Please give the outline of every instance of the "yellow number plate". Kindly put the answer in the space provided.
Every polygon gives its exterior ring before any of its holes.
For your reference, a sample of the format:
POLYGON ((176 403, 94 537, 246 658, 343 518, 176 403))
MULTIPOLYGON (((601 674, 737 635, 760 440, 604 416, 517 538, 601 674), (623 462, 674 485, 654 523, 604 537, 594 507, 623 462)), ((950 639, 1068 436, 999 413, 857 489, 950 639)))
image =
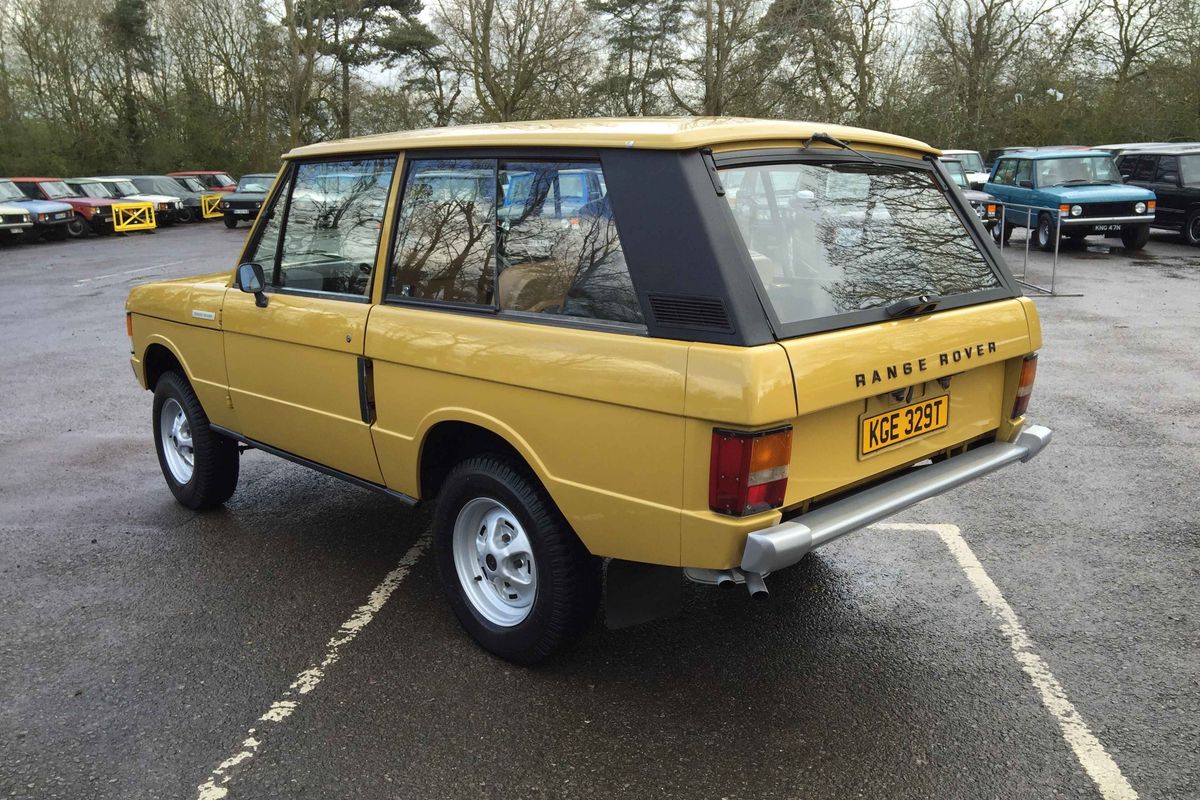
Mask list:
POLYGON ((941 395, 880 414, 862 418, 860 422, 860 454, 865 455, 947 426, 949 411, 949 395, 941 395))

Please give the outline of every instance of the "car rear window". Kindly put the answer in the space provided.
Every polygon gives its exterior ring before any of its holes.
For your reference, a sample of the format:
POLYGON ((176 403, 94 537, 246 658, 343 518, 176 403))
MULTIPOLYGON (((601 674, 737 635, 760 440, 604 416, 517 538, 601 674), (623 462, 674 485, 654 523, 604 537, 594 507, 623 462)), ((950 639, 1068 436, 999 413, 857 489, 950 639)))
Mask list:
POLYGON ((998 288, 1003 284, 930 170, 860 162, 794 162, 722 168, 721 175, 741 236, 775 314, 784 325, 878 308, 919 294, 942 298, 998 288))

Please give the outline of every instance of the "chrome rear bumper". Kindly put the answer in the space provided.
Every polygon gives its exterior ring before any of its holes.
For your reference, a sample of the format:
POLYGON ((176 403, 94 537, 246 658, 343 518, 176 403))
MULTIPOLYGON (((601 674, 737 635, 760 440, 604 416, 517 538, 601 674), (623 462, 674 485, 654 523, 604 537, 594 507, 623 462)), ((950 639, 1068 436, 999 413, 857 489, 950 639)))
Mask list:
POLYGON ((1051 441, 1052 431, 1044 426, 1029 425, 1025 427, 1014 442, 995 442, 913 471, 772 527, 751 533, 747 538, 741 566, 743 572, 763 574, 789 566, 797 562, 809 552, 845 534, 860 529, 924 500, 936 496, 1017 461, 1025 462, 1037 455, 1051 441))

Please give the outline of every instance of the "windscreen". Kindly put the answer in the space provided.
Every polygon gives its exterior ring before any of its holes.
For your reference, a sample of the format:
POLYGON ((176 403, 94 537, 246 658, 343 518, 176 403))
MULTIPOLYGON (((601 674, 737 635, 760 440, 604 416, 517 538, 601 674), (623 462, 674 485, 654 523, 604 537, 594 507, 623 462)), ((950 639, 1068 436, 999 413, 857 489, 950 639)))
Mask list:
POLYGON ((1108 155, 1083 157, 1043 159, 1036 161, 1039 187, 1096 184, 1121 183, 1121 177, 1112 157, 1108 155))
POLYGON ((962 188, 969 188, 969 181, 964 169, 964 165, 958 161, 950 160, 943 162, 947 171, 956 184, 962 188))
POLYGON ((39 184, 47 197, 56 199, 59 198, 73 197, 77 196, 63 181, 44 181, 39 184))
POLYGON ((237 192, 263 193, 267 192, 274 180, 274 176, 252 175, 241 177, 237 187, 237 192))
POLYGON ((860 162, 788 163, 726 168, 720 171, 742 238, 779 322, 786 324, 875 308, 918 295, 945 297, 996 288, 1002 284, 930 170, 860 162))
POLYGON ((213 180, 212 185, 223 187, 235 186, 235 183, 229 175, 223 173, 219 173, 212 176, 213 180))
POLYGON ((0 181, 0 201, 23 200, 27 198, 15 184, 10 181, 0 181))
POLYGON ((118 181, 105 181, 105 186, 118 197, 126 197, 140 193, 137 188, 131 181, 122 180, 118 181))
POLYGON ((954 157, 961 161, 966 171, 971 172, 984 172, 985 170, 980 154, 973 152, 968 153, 957 153, 954 157))
POLYGON ((71 188, 75 190, 79 195, 94 198, 104 198, 108 197, 108 193, 102 185, 98 183, 86 182, 71 184, 71 188))

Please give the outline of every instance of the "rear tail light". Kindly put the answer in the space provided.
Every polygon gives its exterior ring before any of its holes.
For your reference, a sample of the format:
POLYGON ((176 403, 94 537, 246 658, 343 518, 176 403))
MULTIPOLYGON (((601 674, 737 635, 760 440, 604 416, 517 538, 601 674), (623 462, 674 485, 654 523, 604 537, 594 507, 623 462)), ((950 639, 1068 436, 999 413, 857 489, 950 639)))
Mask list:
POLYGON ((1037 365, 1037 354, 1031 354, 1026 356, 1022 364, 1019 383, 1011 417, 1015 419, 1024 415, 1028 407, 1036 375, 1037 365))
POLYGON ((791 425, 766 431, 744 432, 714 429, 712 439, 709 500, 711 510, 719 513, 741 516, 779 507, 783 504, 789 471, 792 432, 791 425))

